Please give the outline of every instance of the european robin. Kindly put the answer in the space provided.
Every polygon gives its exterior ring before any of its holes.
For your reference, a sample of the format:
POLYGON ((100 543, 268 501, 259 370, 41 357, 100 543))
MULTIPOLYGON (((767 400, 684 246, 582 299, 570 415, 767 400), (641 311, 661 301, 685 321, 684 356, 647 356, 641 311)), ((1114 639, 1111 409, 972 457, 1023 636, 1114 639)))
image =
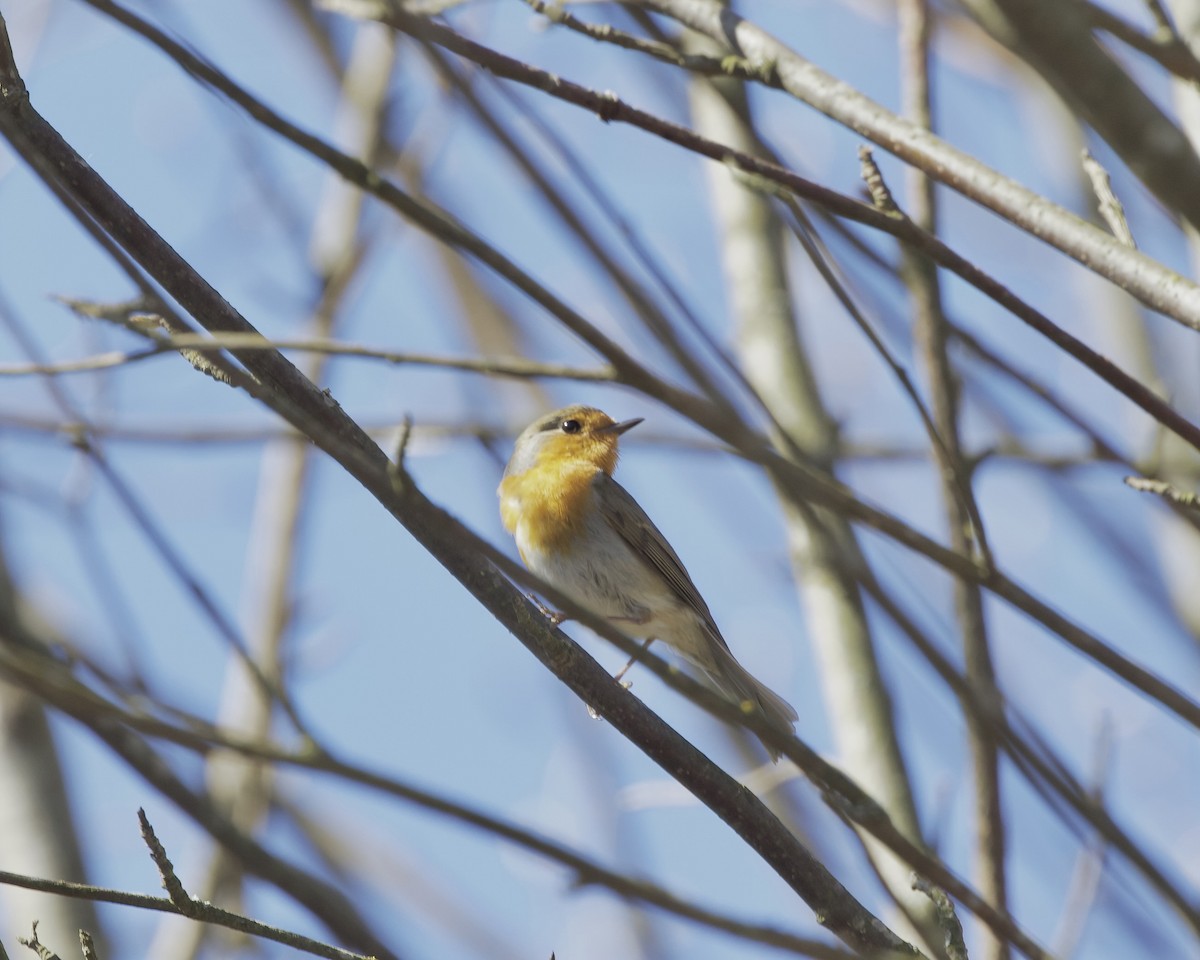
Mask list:
MULTIPOLYGON (((798 714, 787 702, 759 682, 736 661, 700 594, 675 551, 633 497, 612 476, 617 463, 619 437, 641 422, 641 418, 617 422, 598 409, 576 404, 538 418, 518 438, 498 491, 502 521, 514 538, 527 568, 578 602, 581 607, 607 619, 628 635, 650 642, 658 638, 699 669, 718 691, 738 705, 753 704, 773 728, 790 735, 798 714)), ((773 760, 779 752, 767 746, 773 760)))

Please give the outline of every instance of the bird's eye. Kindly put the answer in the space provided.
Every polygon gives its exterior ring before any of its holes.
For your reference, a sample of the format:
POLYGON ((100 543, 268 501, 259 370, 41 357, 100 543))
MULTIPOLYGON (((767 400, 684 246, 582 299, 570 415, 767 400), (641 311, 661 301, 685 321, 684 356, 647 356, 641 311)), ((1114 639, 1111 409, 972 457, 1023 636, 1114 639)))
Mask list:
POLYGON ((579 420, 571 418, 562 420, 559 426, 563 433, 572 434, 578 433, 581 429, 581 424, 579 420))

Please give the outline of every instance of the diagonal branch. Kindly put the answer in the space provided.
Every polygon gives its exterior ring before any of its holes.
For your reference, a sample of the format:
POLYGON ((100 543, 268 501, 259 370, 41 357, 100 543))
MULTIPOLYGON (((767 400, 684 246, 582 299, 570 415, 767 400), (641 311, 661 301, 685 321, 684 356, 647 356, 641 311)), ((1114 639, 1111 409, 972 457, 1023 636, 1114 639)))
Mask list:
MULTIPOLYGON (((1200 450, 1200 429, 1136 379, 1038 312, 978 267, 902 215, 885 212, 807 180, 779 166, 706 139, 686 129, 626 105, 610 93, 597 93, 492 51, 436 23, 392 9, 384 19, 392 25, 474 61, 494 73, 596 112, 605 121, 626 121, 695 152, 772 181, 838 215, 881 230, 916 248, 1005 308, 1078 361, 1188 443, 1200 450)), ((740 427, 733 412, 665 383, 501 253, 432 205, 416 200, 354 159, 288 122, 215 69, 139 17, 109 0, 84 0, 150 40, 187 70, 244 108, 254 118, 308 152, 445 243, 479 260, 539 304, 570 331, 607 359, 616 371, 618 381, 640 389, 700 423, 716 418, 730 431, 740 427)), ((1134 253, 1091 225, 1078 221, 1126 254, 1134 253)), ((1197 309, 1194 321, 1200 327, 1200 288, 1194 288, 1197 309)), ((1170 274, 1179 284, 1190 287, 1180 276, 1170 274)), ((1165 271, 1155 260, 1147 263, 1165 271)))
MULTIPOLYGON (((864 908, 765 806, 654 715, 560 633, 550 630, 532 605, 489 564, 480 562, 478 548, 464 548, 473 539, 461 524, 435 506, 389 464, 383 453, 341 409, 276 351, 245 351, 234 353, 258 382, 260 399, 312 439, 367 489, 427 550, 556 675, 650 757, 722 817, 818 914, 822 923, 854 949, 912 955, 913 949, 864 908)), ((31 107, 10 55, 5 57, 4 21, 0 17, 0 131, 38 174, 57 183, 192 316, 211 330, 253 333, 253 327, 145 223, 31 107)), ((96 729, 99 736, 165 794, 197 817, 204 827, 237 852, 252 843, 205 801, 197 808, 198 798, 141 742, 122 729, 107 724, 96 729)), ((326 903, 315 905, 316 887, 310 884, 304 904, 326 916, 338 898, 326 891, 326 903)), ((272 879, 284 864, 255 844, 259 870, 270 864, 272 879)), ((347 923, 358 917, 349 904, 342 904, 347 923)), ((356 929, 354 942, 362 943, 366 933, 356 929)))
POLYGON ((1083 5, 1076 2, 1047 3, 1043 0, 963 0, 987 31, 1033 66, 1067 104, 1101 135, 1132 171, 1167 208, 1178 213, 1194 227, 1200 227, 1200 160, 1184 134, 1092 33, 1092 19, 1083 5))
MULTIPOLYGON (((829 75, 752 22, 724 8, 715 0, 643 0, 646 6, 724 44, 764 72, 769 64, 780 88, 1013 223, 1101 275, 1152 308, 1194 329, 1200 329, 1200 288, 1157 261, 1129 249, 1104 232, 917 126, 891 113, 848 84, 829 75)), ((1196 211, 1192 219, 1200 223, 1200 191, 1194 191, 1178 209, 1196 211)), ((1045 9, 1057 9, 1067 4, 1048 4, 1045 9)))

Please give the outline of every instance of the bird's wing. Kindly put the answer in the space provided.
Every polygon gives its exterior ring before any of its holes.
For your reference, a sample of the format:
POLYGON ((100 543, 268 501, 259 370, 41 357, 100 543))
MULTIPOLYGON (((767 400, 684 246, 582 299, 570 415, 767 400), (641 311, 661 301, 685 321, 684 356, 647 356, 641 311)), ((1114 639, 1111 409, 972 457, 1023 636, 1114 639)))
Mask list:
POLYGON ((631 494, 609 475, 600 470, 593 480, 596 495, 600 498, 603 516, 610 526, 648 566, 661 575, 675 595, 699 614, 715 639, 728 651, 728 646, 721 635, 707 605, 694 584, 679 557, 631 494))

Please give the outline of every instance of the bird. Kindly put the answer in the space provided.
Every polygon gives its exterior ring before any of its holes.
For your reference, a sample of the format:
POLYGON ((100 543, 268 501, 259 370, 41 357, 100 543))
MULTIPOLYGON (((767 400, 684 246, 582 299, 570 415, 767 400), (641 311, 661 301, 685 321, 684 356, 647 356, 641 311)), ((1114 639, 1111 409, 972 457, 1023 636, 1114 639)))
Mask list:
MULTIPOLYGON (((501 518, 527 568, 590 612, 604 618, 629 635, 645 641, 643 649, 657 639, 665 643, 699 671, 719 693, 745 710, 758 710, 773 730, 790 736, 798 714, 790 704, 756 679, 735 659, 704 600, 674 549, 635 499, 614 477, 620 437, 643 421, 643 417, 618 422, 597 408, 576 404, 549 413, 532 422, 518 437, 498 489, 501 518)), ((779 750, 763 742, 773 762, 779 760, 779 750)))

